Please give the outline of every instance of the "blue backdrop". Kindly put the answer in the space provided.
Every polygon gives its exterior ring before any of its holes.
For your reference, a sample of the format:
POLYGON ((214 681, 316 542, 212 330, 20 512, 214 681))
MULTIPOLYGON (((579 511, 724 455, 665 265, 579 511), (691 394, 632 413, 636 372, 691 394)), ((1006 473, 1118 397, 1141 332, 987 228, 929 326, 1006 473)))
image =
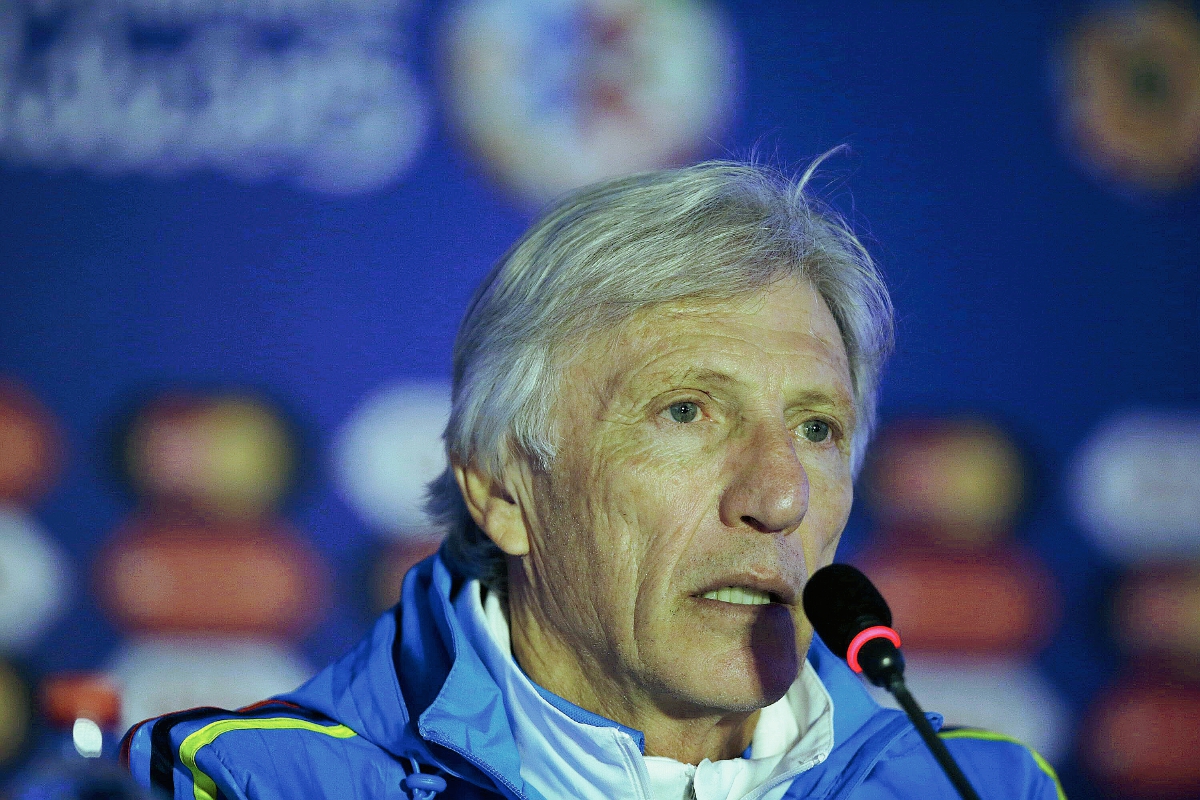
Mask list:
MULTIPOLYGON (((856 225, 887 275, 898 312, 898 347, 883 388, 883 415, 977 409, 1011 422, 1038 463, 1040 480, 1025 533, 1061 580, 1069 612, 1087 621, 1058 634, 1041 663, 1076 710, 1113 674, 1108 645, 1091 636, 1101 591, 1114 568, 1086 540, 1066 510, 1062 475, 1074 450, 1109 414, 1129 407, 1200 408, 1200 194, 1193 188, 1158 197, 1126 192, 1088 174, 1060 136, 1052 78, 1056 45, 1085 6, 1068 2, 1007 5, 854 2, 814 5, 744 0, 726 4, 741 62, 734 120, 707 148, 707 156, 750 154, 793 169, 838 143, 851 148, 825 166, 825 194, 856 225)), ((305 427, 318 453, 361 398, 394 378, 446 378, 453 333, 476 282, 531 220, 527 205, 514 201, 447 124, 435 41, 445 9, 426 2, 411 12, 407 60, 432 103, 432 125, 411 166, 386 187, 345 197, 298 189, 284 179, 250 183, 201 169, 172 177, 98 174, 86 169, 0 164, 0 372, 23 380, 63 422, 70 456, 65 475, 37 508, 38 516, 66 547, 80 574, 131 506, 105 470, 106 431, 136 393, 178 383, 262 387, 281 400, 305 427)), ((320 457, 289 514, 335 567, 335 606, 302 648, 315 664, 339 654, 368 623, 353 601, 358 560, 374 537, 333 492, 320 457)), ((118 637, 84 591, 32 655, 37 670, 90 667, 102 662, 118 637)), ((1068 763, 1068 789, 1087 786, 1068 763)))

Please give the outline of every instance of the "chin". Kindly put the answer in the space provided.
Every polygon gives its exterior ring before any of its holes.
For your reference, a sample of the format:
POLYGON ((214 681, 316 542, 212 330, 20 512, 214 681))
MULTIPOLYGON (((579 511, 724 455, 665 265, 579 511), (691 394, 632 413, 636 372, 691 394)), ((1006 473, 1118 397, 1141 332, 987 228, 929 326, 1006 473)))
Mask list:
POLYGON ((755 625, 750 634, 747 650, 747 667, 752 673, 759 686, 760 695, 768 700, 767 705, 784 695, 797 678, 805 657, 810 636, 796 629, 791 614, 759 618, 762 624, 755 625))
POLYGON ((726 713, 749 712, 768 706, 783 697, 798 677, 812 633, 805 624, 797 624, 793 615, 782 609, 772 609, 771 613, 760 614, 748 625, 721 626, 708 622, 672 631, 670 636, 660 638, 673 642, 667 653, 659 652, 660 657, 657 683, 660 696, 670 696, 692 710, 683 713, 708 713, 714 711, 726 713))
MULTIPOLYGON (((794 646, 779 646, 777 640, 768 645, 744 648, 721 659, 709 659, 701 672, 692 675, 692 694, 701 706, 726 712, 751 712, 768 706, 782 698, 798 677, 803 660, 794 646)), ((705 664, 705 659, 697 658, 696 665, 705 664)))
POLYGON ((706 688, 708 696, 705 706, 725 713, 752 712, 766 707, 774 703, 784 696, 797 677, 799 671, 789 671, 784 664, 780 664, 778 669, 765 676, 755 669, 739 670, 740 674, 727 675, 728 680, 716 682, 706 688))
POLYGON ((783 652, 778 652, 781 648, 775 648, 773 652, 761 653, 756 650, 754 655, 753 678, 757 687, 756 692, 760 708, 769 705, 783 697, 798 677, 803 659, 798 658, 794 648, 790 648, 783 652))

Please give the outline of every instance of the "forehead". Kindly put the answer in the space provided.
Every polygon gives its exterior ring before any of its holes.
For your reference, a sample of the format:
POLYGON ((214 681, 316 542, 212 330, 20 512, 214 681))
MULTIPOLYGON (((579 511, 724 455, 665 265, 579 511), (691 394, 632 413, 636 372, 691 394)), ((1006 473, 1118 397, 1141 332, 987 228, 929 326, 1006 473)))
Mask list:
POLYGON ((659 383, 672 383, 685 379, 733 388, 827 394, 830 401, 850 406, 852 399, 849 365, 840 329, 824 301, 808 282, 790 277, 757 291, 722 301, 713 300, 661 304, 642 311, 617 329, 597 334, 575 353, 570 374, 600 396, 614 398, 627 391, 642 391, 659 383))

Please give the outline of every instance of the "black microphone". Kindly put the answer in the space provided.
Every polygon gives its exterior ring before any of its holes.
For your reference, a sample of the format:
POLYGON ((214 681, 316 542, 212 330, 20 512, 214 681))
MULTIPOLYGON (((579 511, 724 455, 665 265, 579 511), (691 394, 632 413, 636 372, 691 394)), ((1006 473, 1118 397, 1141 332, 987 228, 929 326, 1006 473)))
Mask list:
POLYGON ((978 796, 954 760, 907 688, 903 677, 904 660, 899 648, 901 643, 899 635, 892 627, 892 615, 882 595, 862 572, 848 564, 831 564, 814 573, 804 587, 802 600, 805 613, 816 632, 833 653, 846 660, 854 671, 864 674, 873 683, 886 689, 895 697, 912 722, 963 800, 979 800, 978 796))
POLYGON ((890 690, 890 683, 896 680, 903 681, 904 660, 899 650, 900 637, 892 627, 892 616, 884 598, 862 572, 847 564, 833 564, 817 571, 806 584, 803 593, 803 608, 814 628, 831 651, 847 662, 855 672, 863 673, 875 684, 890 690))

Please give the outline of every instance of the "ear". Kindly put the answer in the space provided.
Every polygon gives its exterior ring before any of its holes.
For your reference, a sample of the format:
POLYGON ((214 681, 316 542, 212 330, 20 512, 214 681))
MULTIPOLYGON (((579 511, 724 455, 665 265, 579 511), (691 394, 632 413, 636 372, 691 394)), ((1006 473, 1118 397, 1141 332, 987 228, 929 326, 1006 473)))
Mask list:
POLYGON ((488 477, 474 466, 468 467, 456 463, 452 467, 466 505, 474 521, 503 552, 511 556, 525 556, 529 551, 529 532, 521 506, 505 481, 501 482, 488 477))

